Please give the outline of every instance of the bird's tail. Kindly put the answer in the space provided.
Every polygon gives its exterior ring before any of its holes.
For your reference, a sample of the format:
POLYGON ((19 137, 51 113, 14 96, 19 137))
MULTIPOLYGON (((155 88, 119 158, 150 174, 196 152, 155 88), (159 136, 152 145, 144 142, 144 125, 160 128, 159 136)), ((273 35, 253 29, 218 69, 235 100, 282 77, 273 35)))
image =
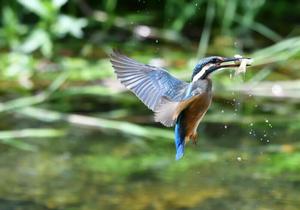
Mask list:
POLYGON ((178 117, 176 122, 175 129, 175 137, 176 155, 176 160, 178 160, 182 158, 184 154, 185 140, 185 131, 182 121, 183 123, 183 113, 181 113, 178 117))

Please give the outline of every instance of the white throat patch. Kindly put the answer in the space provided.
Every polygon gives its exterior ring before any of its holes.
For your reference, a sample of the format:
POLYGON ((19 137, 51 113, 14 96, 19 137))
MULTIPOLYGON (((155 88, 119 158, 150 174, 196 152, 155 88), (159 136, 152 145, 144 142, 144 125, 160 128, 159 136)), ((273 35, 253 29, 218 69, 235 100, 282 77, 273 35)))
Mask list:
POLYGON ((200 71, 201 72, 199 72, 194 76, 193 81, 193 82, 199 80, 202 76, 210 67, 214 66, 214 64, 208 64, 204 66, 200 71))

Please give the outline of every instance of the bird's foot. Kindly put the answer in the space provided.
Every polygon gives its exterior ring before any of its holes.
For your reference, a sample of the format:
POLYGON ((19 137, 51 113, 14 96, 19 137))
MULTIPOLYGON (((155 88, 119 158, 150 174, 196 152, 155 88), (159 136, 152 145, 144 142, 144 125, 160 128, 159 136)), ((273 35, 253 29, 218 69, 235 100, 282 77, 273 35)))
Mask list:
POLYGON ((198 138, 198 134, 196 133, 192 135, 191 134, 190 138, 195 146, 196 145, 197 145, 198 138))

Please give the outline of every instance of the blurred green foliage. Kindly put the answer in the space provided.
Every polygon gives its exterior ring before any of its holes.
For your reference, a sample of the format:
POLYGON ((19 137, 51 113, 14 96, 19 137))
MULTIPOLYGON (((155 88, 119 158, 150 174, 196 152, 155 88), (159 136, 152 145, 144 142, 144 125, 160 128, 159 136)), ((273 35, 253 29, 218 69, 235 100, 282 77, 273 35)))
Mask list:
MULTIPOLYGON (((143 62, 148 62, 156 52, 163 58, 163 62, 176 70, 171 72, 184 80, 190 76, 188 71, 182 71, 186 68, 192 69, 195 62, 195 52, 198 51, 198 58, 210 54, 230 55, 238 53, 246 53, 255 59, 255 63, 262 71, 250 71, 244 79, 251 85, 255 85, 264 80, 292 80, 300 74, 292 67, 298 62, 300 38, 298 34, 296 8, 300 5, 282 1, 273 3, 270 11, 270 1, 260 0, 249 1, 199 0, 186 1, 164 0, 147 1, 143 0, 123 2, 116 0, 95 2, 63 0, 20 0, 1 2, 2 15, 0 29, 1 44, 0 73, 2 82, 0 89, 4 102, 0 107, 0 113, 15 111, 42 120, 33 110, 18 110, 40 104, 49 107, 56 107, 59 117, 54 119, 69 121, 60 111, 72 112, 77 109, 91 112, 98 111, 97 104, 108 108, 112 103, 118 110, 104 108, 99 111, 111 111, 103 116, 112 118, 121 124, 133 113, 125 108, 133 106, 142 107, 131 95, 125 95, 114 85, 104 85, 113 75, 106 55, 114 47, 121 48, 143 62), (84 97, 100 97, 100 102, 81 103, 81 108, 71 102, 75 97, 79 101, 84 97), (60 77, 66 78, 52 91, 47 90, 47 86, 52 87, 60 77), (102 86, 91 84, 99 80, 104 81, 102 86), (289 20, 289 24, 282 28, 285 20, 289 20), (43 93, 36 94, 37 90, 43 93)), ((279 107, 268 108, 267 103, 261 105, 260 109, 253 108, 257 101, 246 103, 247 92, 241 84, 243 78, 231 79, 225 72, 215 76, 216 97, 223 99, 212 105, 212 113, 207 116, 206 121, 217 123, 220 116, 215 110, 227 110, 228 114, 222 116, 222 123, 236 123, 263 122, 266 117, 277 121, 270 113, 285 113, 289 111, 278 111, 279 107), (245 96, 234 103, 238 111, 238 117, 225 105, 226 101, 236 97, 234 91, 241 91, 245 96)), ((289 124, 290 132, 298 131, 299 123, 289 124)), ((127 132, 113 123, 106 128, 127 132)), ((262 94, 268 95, 268 89, 260 89, 260 92, 250 93, 256 95, 262 94)), ((299 98, 290 85, 286 85, 288 92, 292 91, 294 98, 299 98)), ((296 104, 284 110, 295 110, 296 104)), ((299 115, 294 115, 293 119, 299 120, 299 115)), ((140 107, 140 115, 146 110, 140 107)), ((144 131, 144 137, 152 135, 144 131)), ((51 116, 55 113, 43 111, 51 116)), ((158 129, 152 134, 163 132, 158 129)), ((269 101, 276 100, 270 96, 269 101)), ((283 118, 283 114, 275 117, 283 118)))
MULTIPOLYGON (((228 201, 231 210, 235 200, 251 203, 249 209, 255 209, 256 201, 248 198, 258 194, 257 184, 265 184, 265 180, 269 179, 277 193, 285 195, 277 181, 283 176, 290 185, 299 182, 299 132, 300 128, 299 97, 300 36, 299 19, 300 4, 296 1, 246 0, 133 0, 126 1, 116 0, 89 1, 81 0, 19 0, 0 2, 1 17, 0 22, 0 147, 4 171, 0 167, 0 175, 6 174, 0 183, 0 207, 3 202, 1 198, 19 195, 26 200, 37 200, 49 209, 60 209, 70 204, 70 209, 92 209, 100 194, 111 190, 112 185, 116 188, 119 205, 113 196, 97 206, 110 207, 126 204, 127 195, 133 183, 146 180, 142 185, 144 191, 133 194, 134 198, 148 192, 149 184, 160 187, 166 185, 164 191, 154 190, 153 194, 163 197, 155 207, 151 206, 143 209, 177 209, 193 207, 202 202, 203 193, 211 199, 226 194, 223 199, 228 201), (111 48, 119 48, 126 54, 142 62, 161 64, 179 78, 188 80, 197 58, 209 55, 220 55, 229 56, 240 54, 254 58, 254 65, 244 76, 232 77, 233 73, 224 71, 214 75, 214 102, 199 129, 200 136, 199 147, 189 147, 185 159, 175 165, 173 160, 174 150, 172 143, 173 131, 153 123, 152 115, 133 94, 126 92, 115 79, 108 57, 111 48), (204 192, 195 190, 195 196, 175 188, 185 186, 189 190, 197 185, 204 192), (34 183, 38 177, 38 187, 24 187, 24 183, 34 183), (239 190, 245 186, 249 188, 244 197, 233 197, 242 195, 239 190), (93 203, 86 207, 74 207, 81 202, 93 203), (7 183, 17 187, 13 193, 7 183), (202 185, 214 186, 212 192, 202 185), (183 195, 189 202, 180 202, 183 195), (224 185, 224 179, 230 183, 230 187, 224 185), (14 162, 17 169, 12 168, 10 162, 14 162), (222 190, 213 191, 220 186, 222 190), (57 185, 49 187, 49 183, 57 185)), ((139 209, 141 203, 153 203, 148 194, 127 205, 139 209)), ((297 195, 300 190, 290 186, 289 196, 297 195)), ((278 206, 274 205, 272 209, 294 209, 285 207, 285 201, 278 206)), ((263 196, 274 199, 274 194, 266 195, 264 190, 263 196)), ((234 209, 240 209, 245 206, 240 204, 234 209)), ((288 201, 294 204, 298 201, 288 201)))
POLYGON ((67 3, 67 0, 50 0, 52 1, 34 0, 27 1, 25 0, 18 0, 19 5, 12 7, 9 2, 5 5, 2 5, 2 24, 0 37, 7 42, 2 42, 2 45, 16 51, 24 53, 31 53, 37 50, 41 51, 42 55, 49 57, 53 54, 53 43, 59 38, 63 38, 68 34, 77 38, 81 38, 83 35, 82 29, 87 25, 87 21, 83 18, 77 18, 60 12, 62 6, 67 3), (28 22, 22 20, 28 18, 26 17, 31 16, 28 22))
MULTIPOLYGON (((183 79, 189 78, 189 71, 181 71, 187 68, 193 68, 195 61, 195 52, 198 51, 198 58, 210 54, 230 55, 238 53, 248 53, 250 57, 255 58, 255 64, 262 68, 261 72, 252 71, 248 73, 244 79, 252 84, 256 84, 264 80, 293 80, 292 75, 298 77, 299 73, 293 69, 293 62, 297 63, 300 53, 299 46, 300 40, 296 24, 298 20, 296 15, 299 5, 281 1, 272 3, 272 10, 270 10, 270 1, 260 0, 249 1, 199 0, 186 1, 164 0, 147 1, 143 0, 123 2, 115 0, 95 2, 63 0, 19 0, 1 2, 2 15, 0 29, 0 35, 1 39, 0 48, 2 55, 0 59, 1 77, 2 83, 0 89, 5 102, 0 108, 0 112, 6 112, 38 104, 44 104, 49 107, 54 106, 60 111, 67 111, 71 112, 77 109, 73 104, 67 104, 66 97, 71 101, 76 97, 95 96, 99 96, 103 102, 109 97, 109 104, 121 104, 126 107, 135 106, 140 106, 131 95, 124 95, 117 87, 104 85, 99 87, 90 83, 99 80, 106 82, 113 75, 106 55, 114 47, 119 47, 144 62, 148 62, 156 51, 171 68, 177 71, 171 71, 183 79), (67 78, 52 91, 48 91, 46 86, 51 86, 63 76, 67 78), (288 18, 289 22, 285 27, 281 27, 288 18), (41 95, 34 93, 46 89, 41 95), (60 93, 55 91, 61 87, 60 93), (265 65, 272 62, 273 66, 265 65), (88 83, 86 87, 80 84, 88 83), (284 61, 291 61, 291 65, 284 61), (283 71, 286 67, 288 71, 283 71)), ((216 96, 224 100, 214 104, 211 110, 228 109, 224 104, 225 100, 231 100, 230 91, 237 90, 236 86, 241 86, 241 78, 233 81, 224 73, 215 76, 216 96), (224 89, 228 92, 218 91, 224 89)), ((223 123, 237 122, 242 123, 253 121, 261 122, 270 112, 265 111, 267 105, 262 105, 260 112, 255 109, 251 108, 256 101, 249 103, 244 103, 245 98, 240 100, 243 106, 240 110, 238 118, 234 117, 231 113, 223 117, 223 123)), ((119 112, 109 109, 113 114, 106 115, 121 121, 130 116, 131 112, 120 108, 119 112), (112 117, 118 112, 118 117, 112 117)), ((207 117, 207 121, 217 122, 219 114, 212 114, 207 117)), ((290 126, 291 131, 297 131, 299 127, 297 123, 290 126)), ((253 94, 267 94, 268 90, 263 89, 253 94)), ((87 105, 93 112, 96 106, 92 103, 87 105)), ((299 97, 294 92, 287 84, 288 91, 293 91, 295 98, 299 97)), ((272 108, 271 112, 280 113, 277 108, 272 108)), ((89 110, 82 105, 78 110, 89 110)), ((295 110, 294 105, 286 110, 295 110)), ((112 123, 111 128, 118 129, 112 123)), ((103 107, 110 106, 104 103, 103 107)), ((298 120, 298 115, 293 116, 298 120)))
MULTIPOLYGON (((272 3, 272 10, 269 9, 270 2, 265 0, 245 1, 230 0, 230 1, 219 0, 209 1, 201 0, 185 1, 163 0, 148 1, 144 0, 138 1, 129 1, 125 4, 116 0, 112 0, 96 2, 57 0, 19 0, 17 1, 7 1, 1 3, 2 16, 0 36, 3 41, 1 43, 2 48, 7 47, 12 50, 25 53, 31 53, 37 50, 41 52, 43 56, 49 57, 53 56, 55 45, 59 45, 69 39, 68 35, 86 40, 112 39, 119 38, 115 35, 109 36, 113 29, 118 28, 130 32, 135 26, 142 25, 146 25, 165 30, 196 41, 201 37, 201 30, 204 37, 200 46, 207 45, 211 37, 222 36, 236 37, 242 39, 244 44, 252 49, 260 44, 255 40, 259 37, 272 41, 278 41, 293 28, 288 28, 279 27, 287 20, 280 20, 284 13, 291 17, 290 26, 297 23, 296 15, 291 14, 291 4, 287 2, 276 2, 272 3), (269 21, 266 17, 273 17, 269 21), (205 37, 205 33, 208 33, 208 37, 205 37), (84 35, 84 28, 87 33, 84 35), (278 21, 273 23, 273 19, 278 21)), ((298 11, 299 5, 292 5, 292 11, 298 11)), ((208 49, 202 49, 204 55, 208 49)), ((154 35, 160 38, 161 34, 154 35)))

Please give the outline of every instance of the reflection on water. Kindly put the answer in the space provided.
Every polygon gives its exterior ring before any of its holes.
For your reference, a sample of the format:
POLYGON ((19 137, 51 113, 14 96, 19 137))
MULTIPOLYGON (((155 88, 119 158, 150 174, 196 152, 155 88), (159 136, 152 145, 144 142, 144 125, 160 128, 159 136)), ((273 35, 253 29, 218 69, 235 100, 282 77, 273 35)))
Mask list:
POLYGON ((209 137, 201 139, 200 145, 194 146, 189 144, 187 154, 182 161, 175 162, 172 142, 148 142, 143 139, 129 139, 124 136, 106 136, 96 131, 84 132, 77 128, 70 130, 68 137, 63 139, 46 139, 24 140, 38 146, 38 151, 25 151, 2 145, 0 163, 0 209, 27 209, 31 210, 50 209, 70 209, 74 210, 115 209, 147 210, 182 209, 269 209, 288 210, 299 209, 300 203, 299 196, 300 192, 298 171, 300 167, 298 162, 300 154, 289 146, 278 146, 269 144, 264 145, 259 141, 246 136, 239 139, 220 139, 216 141, 209 137))

